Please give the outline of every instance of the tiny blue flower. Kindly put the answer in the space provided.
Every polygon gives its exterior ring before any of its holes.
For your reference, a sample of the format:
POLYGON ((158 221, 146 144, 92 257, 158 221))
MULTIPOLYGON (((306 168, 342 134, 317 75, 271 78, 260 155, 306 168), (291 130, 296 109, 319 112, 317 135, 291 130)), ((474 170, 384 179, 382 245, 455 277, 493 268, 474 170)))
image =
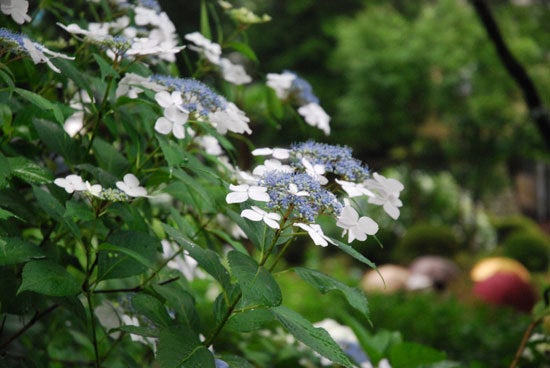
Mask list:
POLYGON ((314 222, 316 217, 321 214, 339 214, 341 206, 336 197, 333 193, 327 190, 315 179, 305 173, 292 173, 277 171, 267 171, 261 178, 259 184, 263 187, 267 188, 267 192, 270 197, 270 202, 266 203, 268 208, 284 212, 292 206, 296 212, 298 219, 304 219, 310 222, 314 222), (295 190, 288 190, 292 188, 295 190))
POLYGON ((361 182, 370 177, 368 168, 359 160, 352 157, 352 151, 350 147, 332 145, 310 141, 299 143, 291 145, 290 155, 293 166, 301 170, 305 169, 302 161, 303 157, 313 165, 323 165, 326 173, 331 173, 348 181, 357 182, 361 182))

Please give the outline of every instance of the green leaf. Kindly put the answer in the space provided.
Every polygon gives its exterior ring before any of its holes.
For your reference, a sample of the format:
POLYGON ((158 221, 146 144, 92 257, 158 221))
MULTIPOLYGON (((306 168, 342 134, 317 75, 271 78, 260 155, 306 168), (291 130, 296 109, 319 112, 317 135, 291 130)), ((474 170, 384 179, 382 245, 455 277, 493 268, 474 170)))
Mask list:
POLYGON ((0 266, 20 263, 25 262, 33 258, 39 258, 44 257, 44 252, 36 245, 19 238, 6 237, 0 239, 0 266))
POLYGON ((207 1, 203 0, 201 1, 200 16, 200 29, 203 36, 211 40, 212 38, 208 16, 208 12, 206 2, 207 1))
POLYGON ((301 267, 297 267, 293 269, 302 279, 324 294, 330 291, 337 291, 343 294, 350 305, 360 312, 367 318, 369 313, 367 299, 364 293, 360 290, 349 286, 329 276, 318 271, 301 267))
POLYGON ((265 224, 263 221, 257 222, 249 221, 240 216, 239 214, 233 211, 228 209, 226 213, 243 231, 247 236, 247 237, 257 249, 266 249, 267 245, 270 244, 273 238, 274 234, 265 224))
POLYGON ((269 272, 263 267, 258 265, 255 260, 249 256, 237 251, 230 251, 227 256, 232 273, 239 283, 242 294, 240 305, 245 306, 251 306, 258 305, 270 307, 280 305, 282 298, 282 294, 278 284, 269 272))
POLYGON ((100 167, 105 170, 116 176, 120 176, 127 171, 129 164, 127 160, 120 152, 116 150, 112 144, 105 141, 100 138, 96 138, 93 143, 93 147, 95 155, 98 161, 100 167))
POLYGON ((340 249, 357 260, 358 260, 363 263, 376 270, 377 268, 374 262, 371 261, 365 257, 350 245, 343 243, 336 239, 332 238, 330 240, 334 241, 335 245, 340 249))
POLYGON ((58 106, 54 104, 40 95, 30 91, 23 89, 19 88, 15 88, 15 92, 28 101, 32 104, 43 110, 50 110, 53 114, 55 118, 60 124, 64 124, 64 117, 61 111, 58 106))
POLYGON ((146 233, 134 231, 121 231, 111 234, 107 239, 107 243, 101 246, 104 250, 100 249, 98 259, 98 279, 103 280, 117 278, 122 278, 137 275, 147 271, 148 267, 156 258, 156 250, 160 245, 158 239, 146 233))
POLYGON ((65 209, 58 200, 49 193, 39 188, 40 187, 33 186, 33 192, 36 199, 41 208, 49 215, 53 218, 61 223, 67 227, 75 237, 80 238, 80 230, 78 226, 70 219, 64 218, 65 209))
POLYGON ((244 43, 238 42, 229 42, 228 47, 232 48, 245 56, 249 59, 257 63, 260 61, 258 59, 252 48, 248 45, 244 43))
POLYGON ((165 368, 215 368, 215 361, 211 352, 201 344, 198 334, 189 329, 185 326, 178 325, 165 328, 161 330, 160 336, 158 344, 157 360, 161 367, 165 368))
POLYGON ((8 163, 12 174, 27 182, 31 184, 41 184, 50 183, 53 181, 53 177, 49 170, 41 167, 32 161, 20 156, 16 157, 11 157, 7 158, 8 163))
POLYGON ((160 335, 159 331, 156 329, 148 327, 131 325, 123 325, 113 330, 119 330, 123 331, 141 336, 148 337, 158 338, 160 335))
POLYGON ((11 212, 4 209, 0 208, 0 220, 5 220, 9 218, 14 217, 18 219, 22 220, 21 218, 11 212))
POLYGON ((31 261, 25 264, 22 274, 22 282, 17 292, 18 294, 24 291, 31 291, 50 296, 70 296, 79 294, 81 290, 81 286, 77 279, 61 266, 53 262, 46 260, 41 261, 31 261))
POLYGON ((153 286, 153 290, 166 299, 167 304, 175 313, 176 319, 195 331, 199 331, 200 325, 199 317, 195 306, 195 302, 191 294, 184 290, 178 283, 173 282, 166 285, 157 285, 153 286))
POLYGON ((231 288, 230 277, 226 269, 222 264, 217 253, 211 250, 202 248, 186 238, 185 238, 181 232, 166 224, 162 224, 163 227, 167 234, 188 251, 190 256, 195 259, 202 268, 219 282, 225 290, 229 290, 231 288))
POLYGON ((82 72, 74 66, 74 62, 61 58, 53 58, 49 60, 57 67, 61 70, 63 76, 65 76, 72 80, 79 88, 86 91, 89 96, 94 96, 90 87, 90 82, 86 78, 87 74, 82 72))
POLYGON ((255 366, 250 363, 245 359, 241 357, 233 355, 222 354, 219 358, 228 364, 230 368, 254 368, 255 366))
POLYGON ((150 295, 142 293, 138 293, 132 297, 132 304, 136 311, 147 318, 158 327, 168 326, 173 323, 169 316, 163 303, 156 298, 150 295))
POLYGON ((15 89, 15 85, 13 80, 13 76, 9 68, 8 68, 3 65, 0 68, 0 79, 2 79, 8 86, 9 91, 13 91, 15 89), (6 68, 5 69, 5 70, 2 69, 6 68))
POLYGON ((61 155, 69 162, 76 162, 78 159, 78 153, 75 141, 66 133, 61 125, 53 123, 49 121, 40 119, 34 119, 33 122, 34 126, 41 141, 45 143, 50 150, 61 155))
POLYGON ((283 306, 270 308, 275 317, 288 332, 292 334, 295 338, 311 348, 323 356, 335 363, 348 367, 353 367, 353 364, 348 357, 340 347, 324 329, 315 327, 307 320, 298 313, 283 306))
POLYGON ((166 138, 168 137, 162 136, 157 134, 157 139, 159 143, 160 147, 167 162, 169 167, 178 167, 186 161, 183 148, 172 140, 166 138))
POLYGON ((393 368, 409 368, 426 367, 431 364, 440 362, 446 359, 446 353, 434 349, 430 347, 415 343, 407 342, 403 343, 394 345, 390 348, 389 355, 389 359, 393 368))
POLYGON ((242 312, 233 314, 228 321, 226 325, 227 328, 238 332, 250 332, 265 328, 267 324, 274 321, 274 316, 269 310, 260 308, 256 308, 254 309, 249 309, 242 312))
POLYGON ((114 69, 110 63, 106 61, 103 57, 99 55, 94 53, 93 56, 100 68, 101 80, 104 82, 107 77, 119 78, 119 73, 114 69))
POLYGON ((10 178, 12 174, 8 159, 4 155, 0 153, 0 189, 6 187, 10 178))

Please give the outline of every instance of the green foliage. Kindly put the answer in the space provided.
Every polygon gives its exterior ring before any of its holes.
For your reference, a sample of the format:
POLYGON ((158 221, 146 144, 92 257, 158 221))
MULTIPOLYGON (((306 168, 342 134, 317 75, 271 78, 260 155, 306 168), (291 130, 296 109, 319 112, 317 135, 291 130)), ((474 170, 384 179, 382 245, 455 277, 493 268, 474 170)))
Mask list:
POLYGON ((550 264, 550 237, 541 231, 522 231, 516 231, 507 236, 502 245, 502 255, 515 259, 520 262, 529 270, 535 272, 542 272, 547 271, 550 264))
POLYGON ((423 223, 418 223, 408 228, 395 250, 395 257, 402 262, 409 262, 416 257, 423 255, 438 255, 451 257, 459 251, 461 245, 451 227, 442 225, 434 225, 423 223))

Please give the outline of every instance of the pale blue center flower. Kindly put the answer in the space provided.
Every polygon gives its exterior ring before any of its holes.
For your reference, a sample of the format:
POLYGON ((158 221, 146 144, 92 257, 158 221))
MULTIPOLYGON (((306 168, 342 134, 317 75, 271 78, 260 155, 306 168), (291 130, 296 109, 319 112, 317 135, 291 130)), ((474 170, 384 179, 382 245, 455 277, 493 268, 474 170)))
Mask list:
POLYGON ((300 218, 306 219, 309 222, 314 222, 316 217, 321 214, 339 214, 341 206, 336 197, 333 193, 327 190, 315 179, 305 173, 287 173, 279 171, 269 171, 262 176, 259 183, 262 187, 266 187, 271 200, 267 204, 268 208, 275 210, 285 211, 292 206, 300 218), (304 195, 298 192, 304 192, 308 195, 304 195), (288 190, 292 187, 297 190, 288 190))
POLYGON ((209 113, 221 110, 225 110, 227 106, 226 100, 215 92, 205 84, 197 80, 186 78, 177 78, 159 75, 154 75, 152 80, 166 86, 167 87, 181 92, 183 101, 182 108, 190 112, 195 112, 202 116, 207 116, 209 113))
POLYGON ((310 103, 319 103, 319 99, 314 95, 312 87, 307 81, 300 77, 296 73, 289 71, 284 71, 295 75, 295 78, 292 82, 289 92, 290 96, 301 106, 310 103))

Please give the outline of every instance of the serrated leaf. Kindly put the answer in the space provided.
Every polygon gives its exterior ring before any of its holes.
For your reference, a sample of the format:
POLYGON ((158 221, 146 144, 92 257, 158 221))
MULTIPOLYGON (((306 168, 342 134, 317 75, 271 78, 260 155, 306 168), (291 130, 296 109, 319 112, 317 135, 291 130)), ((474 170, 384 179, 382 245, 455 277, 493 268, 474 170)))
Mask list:
POLYGON ((34 126, 41 141, 45 143, 50 150, 61 155, 69 162, 74 162, 78 160, 77 153, 77 149, 75 141, 66 133, 61 125, 46 120, 38 119, 34 119, 33 122, 34 126))
POLYGON ((11 157, 7 158, 8 163, 11 170, 12 175, 16 176, 25 181, 31 184, 41 184, 50 183, 53 181, 53 177, 51 173, 46 169, 41 167, 32 161, 20 156, 18 157, 11 157))
POLYGON ((102 280, 127 277, 141 274, 148 269, 147 265, 156 260, 156 250, 160 245, 158 239, 146 233, 134 231, 120 231, 112 234, 106 239, 106 244, 102 244, 103 250, 99 250, 98 261, 98 279, 102 280))
POLYGON ((198 263, 203 269, 217 280, 225 290, 229 290, 231 288, 230 277, 226 269, 222 264, 217 253, 210 250, 202 248, 185 237, 181 232, 166 224, 162 224, 163 228, 166 232, 171 237, 186 250, 188 251, 190 256, 198 262, 198 263))
POLYGON ((369 313, 367 299, 364 293, 358 289, 349 286, 329 276, 318 271, 300 267, 295 267, 294 270, 303 280, 324 294, 330 291, 337 291, 343 294, 350 305, 360 312, 367 318, 369 313))
POLYGON ((267 324, 274 321, 273 314, 269 310, 261 308, 247 310, 239 313, 236 313, 232 315, 227 322, 226 327, 229 329, 239 332, 250 332, 265 328, 267 324))
POLYGON ((201 344, 198 334, 189 329, 185 326, 178 325, 161 329, 158 345, 157 360, 161 367, 165 368, 215 368, 215 361, 211 352, 201 344))
POLYGON ((72 234, 78 238, 80 238, 80 229, 71 219, 67 219, 63 217, 65 209, 58 200, 49 193, 38 187, 33 186, 33 193, 40 207, 50 216, 64 225, 70 230, 72 234))
POLYGON ((168 305, 175 313, 176 319, 193 330, 198 331, 200 326, 198 313, 195 307, 195 302, 191 294, 186 291, 177 283, 171 283, 166 285, 157 285, 153 286, 153 290, 165 298, 168 305))
POLYGON ((59 107, 40 95, 30 91, 23 89, 19 88, 15 88, 14 91, 32 104, 43 110, 50 110, 53 114, 56 120, 61 124, 65 121, 62 113, 59 107))
POLYGON ((255 260, 249 256, 237 251, 230 251, 227 256, 231 269, 231 273, 238 280, 242 294, 242 298, 239 305, 244 307, 257 305, 270 307, 280 305, 282 298, 282 294, 278 284, 270 273, 263 267, 258 265, 255 260))
POLYGON ((127 171, 129 164, 126 158, 119 152, 115 149, 111 143, 108 143, 100 138, 96 138, 93 143, 93 148, 100 167, 105 170, 116 176, 120 176, 127 171))
POLYGON ((0 238, 0 266, 20 263, 25 262, 33 258, 40 258, 44 256, 44 252, 36 245, 19 238, 10 237, 0 238))
POLYGON ((172 321, 167 312, 165 307, 163 303, 153 296, 143 293, 139 293, 134 295, 132 299, 132 304, 136 311, 150 320, 154 324, 159 327, 169 326, 172 321))
POLYGON ((93 54, 92 56, 93 56, 100 68, 101 80, 103 81, 108 77, 119 78, 119 73, 113 68, 111 64, 104 59, 104 58, 97 54, 93 54))
POLYGON ((61 266, 53 262, 46 260, 41 261, 31 261, 25 264, 22 273, 22 282, 17 292, 18 294, 24 291, 33 291, 43 295, 54 296, 71 296, 79 294, 81 290, 81 286, 77 279, 61 266))
POLYGON ((178 167, 186 161, 184 151, 177 143, 172 140, 167 139, 165 136, 157 135, 157 139, 160 147, 167 162, 169 167, 178 167))
POLYGON ((295 338, 311 348, 318 353, 335 363, 348 367, 354 366, 348 357, 340 347, 324 329, 315 327, 307 320, 298 313, 283 306, 270 308, 275 317, 288 332, 292 334, 295 338))
POLYGON ((9 91, 13 91, 15 89, 15 85, 13 79, 13 75, 11 75, 11 71, 6 67, 6 71, 3 70, 3 65, 1 69, 0 67, 0 79, 1 79, 8 85, 8 89, 9 91))

